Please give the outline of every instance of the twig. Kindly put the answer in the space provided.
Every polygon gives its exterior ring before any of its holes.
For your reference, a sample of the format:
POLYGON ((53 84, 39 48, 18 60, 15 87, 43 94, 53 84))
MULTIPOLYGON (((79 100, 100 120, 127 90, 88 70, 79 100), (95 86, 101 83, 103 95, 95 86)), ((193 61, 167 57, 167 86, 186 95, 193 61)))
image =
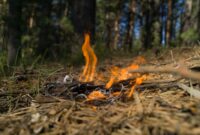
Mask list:
POLYGON ((186 85, 181 83, 177 83, 177 86, 182 89, 188 92, 190 95, 200 99, 200 91, 191 87, 186 86, 186 85))
POLYGON ((171 80, 173 79, 165 80, 145 80, 144 79, 143 84, 150 84, 155 83, 153 84, 157 83, 155 84, 162 83, 171 83, 179 81, 183 78, 181 77, 180 77, 176 79, 171 80))
POLYGON ((57 69, 49 74, 47 77, 48 78, 57 73, 58 72, 62 71, 64 68, 63 67, 58 69, 57 69))
POLYGON ((171 58, 174 64, 176 64, 176 62, 174 58, 173 51, 172 50, 170 51, 171 57, 171 58))
POLYGON ((190 78, 188 79, 196 80, 200 81, 200 73, 198 72, 196 72, 192 71, 185 67, 179 64, 179 65, 175 67, 171 66, 158 67, 152 66, 147 66, 139 67, 138 69, 134 70, 129 70, 129 73, 166 73, 177 74, 185 78, 190 78))
POLYGON ((173 83, 161 84, 151 83, 153 84, 145 84, 137 86, 135 87, 138 89, 152 88, 166 88, 177 87, 177 83, 173 83))
POLYGON ((138 112, 138 113, 143 114, 144 113, 144 109, 138 94, 136 90, 134 94, 134 100, 135 98, 136 105, 138 112))

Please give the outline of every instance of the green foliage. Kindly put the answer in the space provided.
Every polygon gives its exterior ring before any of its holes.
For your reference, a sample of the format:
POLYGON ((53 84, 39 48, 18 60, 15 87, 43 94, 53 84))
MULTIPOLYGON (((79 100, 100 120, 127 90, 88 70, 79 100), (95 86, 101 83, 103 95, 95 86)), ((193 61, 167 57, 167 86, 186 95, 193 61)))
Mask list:
MULTIPOLYGON (((72 24, 68 17, 63 17, 59 20, 58 25, 59 26, 56 30, 49 34, 50 37, 52 42, 51 41, 52 45, 48 45, 50 46, 41 54, 35 55, 35 51, 38 46, 39 39, 39 35, 41 28, 42 27, 36 26, 35 25, 34 29, 30 29, 29 33, 25 33, 22 37, 22 42, 23 48, 21 53, 22 53, 21 61, 21 65, 26 66, 30 65, 29 66, 33 67, 39 63, 47 62, 51 59, 52 60, 53 59, 57 61, 71 61, 71 57, 75 57, 71 55, 71 50, 73 46, 77 46, 77 38, 74 33, 74 29, 72 24), (51 55, 49 58, 50 59, 45 58, 47 51, 49 51, 51 55), (60 40, 59 41, 57 44, 56 40, 60 40), (31 62, 30 60, 31 58, 31 62)), ((80 59, 78 58, 72 58, 75 59, 80 59)))
POLYGON ((197 30, 193 28, 191 28, 181 34, 181 39, 182 37, 183 42, 192 43, 197 41, 199 37, 197 30))
POLYGON ((96 45, 94 47, 95 53, 97 56, 98 57, 98 61, 100 61, 106 59, 108 56, 109 58, 110 53, 111 54, 110 50, 108 50, 102 41, 97 41, 96 45))
POLYGON ((61 42, 59 44, 55 44, 55 46, 57 46, 59 54, 58 53, 58 58, 62 61, 66 63, 66 61, 71 62, 76 64, 80 61, 82 60, 82 56, 80 56, 81 52, 81 49, 79 41, 79 36, 78 38, 74 31, 74 28, 69 18, 67 17, 62 17, 59 23, 61 29, 60 33, 60 37, 62 37, 61 42), (75 50, 75 52, 72 51, 75 50))
POLYGON ((21 40, 23 45, 28 44, 30 44, 31 40, 31 36, 29 35, 25 35, 21 37, 23 38, 21 40))
POLYGON ((7 53, 5 51, 1 51, 0 54, 0 75, 4 75, 5 77, 6 73, 7 61, 7 53))
POLYGON ((70 34, 74 32, 74 29, 72 24, 68 17, 63 17, 60 21, 60 25, 62 29, 66 31, 66 32, 70 34))
POLYGON ((160 23, 159 22, 155 22, 153 25, 154 29, 153 34, 153 47, 159 47, 160 45, 160 31, 159 33, 160 29, 160 23))
POLYGON ((107 32, 106 29, 107 29, 106 26, 108 24, 113 24, 113 22, 116 18, 117 14, 121 9, 122 4, 119 3, 122 1, 118 0, 111 0, 108 2, 104 0, 97 0, 97 10, 96 15, 98 19, 97 18, 96 25, 96 32, 97 30, 96 35, 99 37, 103 37, 106 32, 107 32))
POLYGON ((134 48, 137 49, 141 49, 142 47, 142 43, 140 39, 135 39, 134 44, 134 48))
POLYGON ((70 57, 66 58, 66 60, 64 61, 65 63, 67 59, 67 64, 68 63, 73 65, 77 65, 78 66, 84 64, 84 58, 81 51, 79 50, 76 51, 78 52, 70 57))
POLYGON ((0 4, 0 50, 1 52, 4 47, 5 49, 4 39, 5 41, 5 34, 4 36, 5 32, 5 28, 6 30, 5 23, 7 16, 6 17, 8 9, 6 1, 1 1, 0 4))

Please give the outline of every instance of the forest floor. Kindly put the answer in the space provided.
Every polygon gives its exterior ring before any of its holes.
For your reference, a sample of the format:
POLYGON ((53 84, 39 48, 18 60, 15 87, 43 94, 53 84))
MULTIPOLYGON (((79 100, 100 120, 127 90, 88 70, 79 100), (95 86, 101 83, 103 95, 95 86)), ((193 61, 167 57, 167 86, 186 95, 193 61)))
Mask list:
MULTIPOLYGON (((7 135, 18 134, 22 135, 37 134, 51 135, 58 134, 70 134, 74 135, 83 134, 111 134, 115 135, 119 134, 144 135, 195 135, 200 134, 200 99, 192 96, 186 91, 176 86, 176 84, 181 83, 190 87, 200 90, 200 84, 198 81, 194 81, 175 75, 163 73, 162 74, 150 73, 148 74, 149 78, 142 83, 137 89, 131 99, 125 100, 115 100, 111 102, 93 104, 82 101, 74 101, 74 99, 67 99, 57 96, 59 92, 63 90, 61 86, 55 89, 57 90, 50 93, 45 93, 45 89, 51 85, 55 88, 63 79, 67 75, 73 76, 74 79, 78 78, 82 71, 82 68, 78 67, 65 67, 59 64, 50 64, 48 65, 42 65, 35 69, 29 69, 23 70, 19 68, 16 68, 13 76, 2 78, 0 84, 0 134, 7 135)), ((195 67, 197 71, 200 66, 200 47, 186 47, 182 48, 176 48, 169 50, 163 51, 156 56, 153 54, 141 54, 147 61, 146 65, 153 65, 158 67, 164 65, 176 63, 180 61, 184 61, 185 66, 189 68, 195 67)), ((136 57, 128 58, 112 57, 98 64, 97 71, 102 73, 104 76, 109 75, 109 67, 113 66, 125 67, 132 63, 135 58, 136 57)), ((107 81, 110 79, 107 76, 107 81)))

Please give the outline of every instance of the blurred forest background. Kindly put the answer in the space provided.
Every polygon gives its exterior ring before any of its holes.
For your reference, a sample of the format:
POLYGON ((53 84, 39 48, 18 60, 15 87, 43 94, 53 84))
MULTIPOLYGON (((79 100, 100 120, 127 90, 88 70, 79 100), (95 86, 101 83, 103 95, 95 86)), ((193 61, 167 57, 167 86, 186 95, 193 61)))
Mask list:
POLYGON ((1 71, 5 70, 5 67, 17 65, 27 66, 52 60, 60 62, 76 64, 82 63, 83 59, 81 51, 81 46, 83 42, 84 33, 89 32, 96 52, 98 57, 105 58, 112 53, 129 54, 139 54, 140 51, 152 50, 152 53, 156 53, 161 48, 165 48, 181 46, 190 46, 199 44, 200 40, 200 0, 72 0, 0 0, 0 69, 1 71))

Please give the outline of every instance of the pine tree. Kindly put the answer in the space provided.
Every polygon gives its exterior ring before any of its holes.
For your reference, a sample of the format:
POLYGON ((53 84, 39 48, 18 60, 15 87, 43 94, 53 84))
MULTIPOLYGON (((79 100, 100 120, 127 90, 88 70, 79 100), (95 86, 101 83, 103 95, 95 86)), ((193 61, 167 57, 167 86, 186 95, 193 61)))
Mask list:
POLYGON ((9 16, 8 23, 8 31, 9 35, 8 44, 8 61, 7 59, 8 66, 13 66, 18 58, 18 57, 20 53, 21 43, 21 38, 22 32, 21 28, 22 22, 21 17, 22 19, 22 4, 23 0, 8 0, 9 7, 9 11, 8 16, 9 16))

